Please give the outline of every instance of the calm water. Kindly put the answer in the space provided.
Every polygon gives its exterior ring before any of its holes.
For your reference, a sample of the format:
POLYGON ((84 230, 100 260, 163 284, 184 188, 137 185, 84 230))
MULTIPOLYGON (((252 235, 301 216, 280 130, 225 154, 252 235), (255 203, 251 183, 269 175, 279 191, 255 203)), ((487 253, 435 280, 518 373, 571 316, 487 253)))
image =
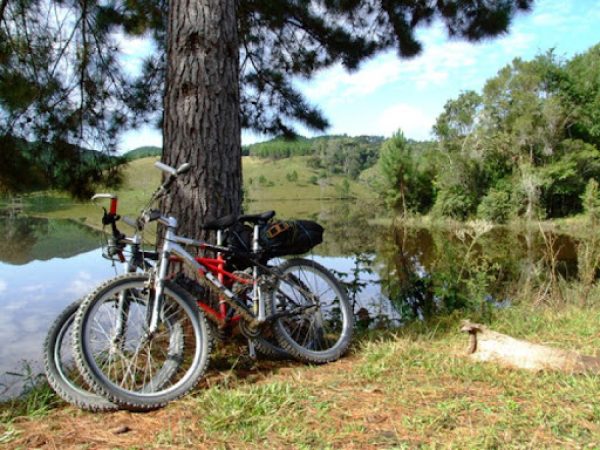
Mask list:
POLYGON ((25 374, 29 366, 36 373, 42 370, 42 345, 49 327, 56 317, 64 307, 83 296, 101 281, 116 275, 110 261, 101 258, 100 236, 75 222, 25 218, 0 219, 0 233, 7 238, 0 245, 0 343, 0 381, 3 385, 0 389, 6 395, 13 395, 23 377, 7 373, 25 374))
MULTIPOLYGON (((18 217, 0 219, 0 232, 5 238, 0 244, 0 369, 0 395, 4 397, 18 394, 23 376, 30 367, 35 374, 42 371, 42 347, 48 328, 63 308, 87 293, 102 281, 120 272, 111 262, 103 258, 100 247, 102 235, 73 221, 37 219, 18 217)), ((420 295, 416 287, 424 285, 429 273, 445 270, 443 263, 451 266, 464 257, 468 242, 464 242, 454 234, 423 229, 397 229, 372 225, 370 219, 378 213, 368 205, 355 205, 337 202, 305 202, 294 205, 276 205, 284 217, 312 218, 326 226, 325 242, 316 249, 313 257, 348 283, 356 313, 362 308, 362 317, 368 319, 365 324, 398 324, 404 307, 412 308, 420 295)), ((471 250, 485 255, 486 259, 499 267, 502 274, 490 289, 490 298, 501 300, 510 295, 503 284, 522 276, 530 265, 543 258, 543 246, 538 237, 529 238, 503 231, 492 230, 471 250)), ((559 260, 559 270, 567 277, 575 275, 577 266, 574 241, 560 235, 554 243, 559 260)), ((274 207, 270 205, 251 204, 250 213, 274 207)))

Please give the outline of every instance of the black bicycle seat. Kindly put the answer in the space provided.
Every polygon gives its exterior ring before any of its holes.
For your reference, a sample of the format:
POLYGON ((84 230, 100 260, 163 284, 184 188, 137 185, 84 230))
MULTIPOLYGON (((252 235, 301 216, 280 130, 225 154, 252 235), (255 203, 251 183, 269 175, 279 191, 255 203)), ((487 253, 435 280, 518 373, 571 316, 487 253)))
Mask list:
POLYGON ((243 222, 248 222, 256 224, 259 223, 265 223, 275 216, 275 211, 271 210, 256 214, 242 215, 238 217, 238 221, 243 222))
POLYGON ((238 216, 231 214, 219 218, 200 225, 200 228, 206 230, 218 230, 228 228, 235 224, 237 222, 247 222, 255 224, 265 223, 275 216, 275 211, 272 210, 256 214, 250 214, 238 216))
POLYGON ((233 214, 230 214, 208 222, 200 225, 200 228, 206 230, 218 230, 230 227, 237 221, 237 216, 233 214))

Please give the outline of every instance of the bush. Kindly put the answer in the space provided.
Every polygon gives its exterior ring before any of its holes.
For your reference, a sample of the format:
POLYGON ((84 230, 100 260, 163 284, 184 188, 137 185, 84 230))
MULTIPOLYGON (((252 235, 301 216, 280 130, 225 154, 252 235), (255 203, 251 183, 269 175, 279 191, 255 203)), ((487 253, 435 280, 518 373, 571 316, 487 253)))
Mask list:
POLYGON ((514 210, 511 200, 511 189, 510 185, 507 181, 506 183, 500 183, 496 188, 491 188, 479 204, 477 211, 477 216, 484 219, 497 223, 503 224, 508 221, 514 210))
POLYGON ((442 190, 438 191, 436 201, 433 209, 434 215, 449 217, 464 221, 474 211, 476 204, 476 196, 469 192, 466 192, 464 188, 458 184, 442 190))
POLYGON ((593 179, 590 179, 587 184, 584 192, 581 198, 583 207, 585 212, 591 220, 594 225, 600 222, 600 194, 599 185, 597 181, 593 179))
POLYGON ((298 181, 298 174, 295 170, 290 173, 287 173, 286 175, 286 179, 290 182, 294 182, 298 181))

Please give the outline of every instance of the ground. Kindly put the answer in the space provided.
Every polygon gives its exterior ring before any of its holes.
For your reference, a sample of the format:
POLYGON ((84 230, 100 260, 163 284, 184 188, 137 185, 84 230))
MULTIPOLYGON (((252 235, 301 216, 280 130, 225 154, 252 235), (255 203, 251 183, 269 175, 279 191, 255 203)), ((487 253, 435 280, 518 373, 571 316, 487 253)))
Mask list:
MULTIPOLYGON (((460 320, 456 316, 392 331, 375 330, 360 336, 347 356, 337 362, 322 366, 308 366, 291 362, 251 361, 237 350, 217 358, 209 375, 194 392, 160 410, 148 413, 125 412, 93 414, 63 404, 42 414, 15 417, 5 410, 0 436, 6 448, 321 448, 367 449, 414 448, 600 448, 600 378, 596 375, 576 375, 553 372, 530 372, 505 368, 494 364, 473 362, 466 356, 467 338, 459 332, 460 320)), ((599 324, 600 312, 596 309, 538 309, 532 312, 516 308, 492 319, 490 325, 502 332, 509 332, 518 337, 592 354, 600 342, 599 324)))

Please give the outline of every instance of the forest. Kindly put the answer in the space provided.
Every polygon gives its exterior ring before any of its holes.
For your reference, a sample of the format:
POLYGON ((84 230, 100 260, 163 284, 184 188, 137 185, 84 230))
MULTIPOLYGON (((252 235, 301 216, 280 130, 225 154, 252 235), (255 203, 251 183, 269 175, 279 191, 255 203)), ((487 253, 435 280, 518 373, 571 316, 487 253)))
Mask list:
POLYGON ((600 44, 583 53, 565 61, 551 50, 530 61, 515 59, 485 83, 482 92, 467 91, 447 101, 433 128, 436 140, 430 145, 417 147, 408 142, 400 132, 383 144, 379 161, 384 181, 380 190, 388 205, 402 213, 415 212, 464 219, 475 216, 500 223, 515 217, 540 218, 555 218, 576 214, 582 211, 584 198, 598 198, 597 183, 600 176, 600 44))

